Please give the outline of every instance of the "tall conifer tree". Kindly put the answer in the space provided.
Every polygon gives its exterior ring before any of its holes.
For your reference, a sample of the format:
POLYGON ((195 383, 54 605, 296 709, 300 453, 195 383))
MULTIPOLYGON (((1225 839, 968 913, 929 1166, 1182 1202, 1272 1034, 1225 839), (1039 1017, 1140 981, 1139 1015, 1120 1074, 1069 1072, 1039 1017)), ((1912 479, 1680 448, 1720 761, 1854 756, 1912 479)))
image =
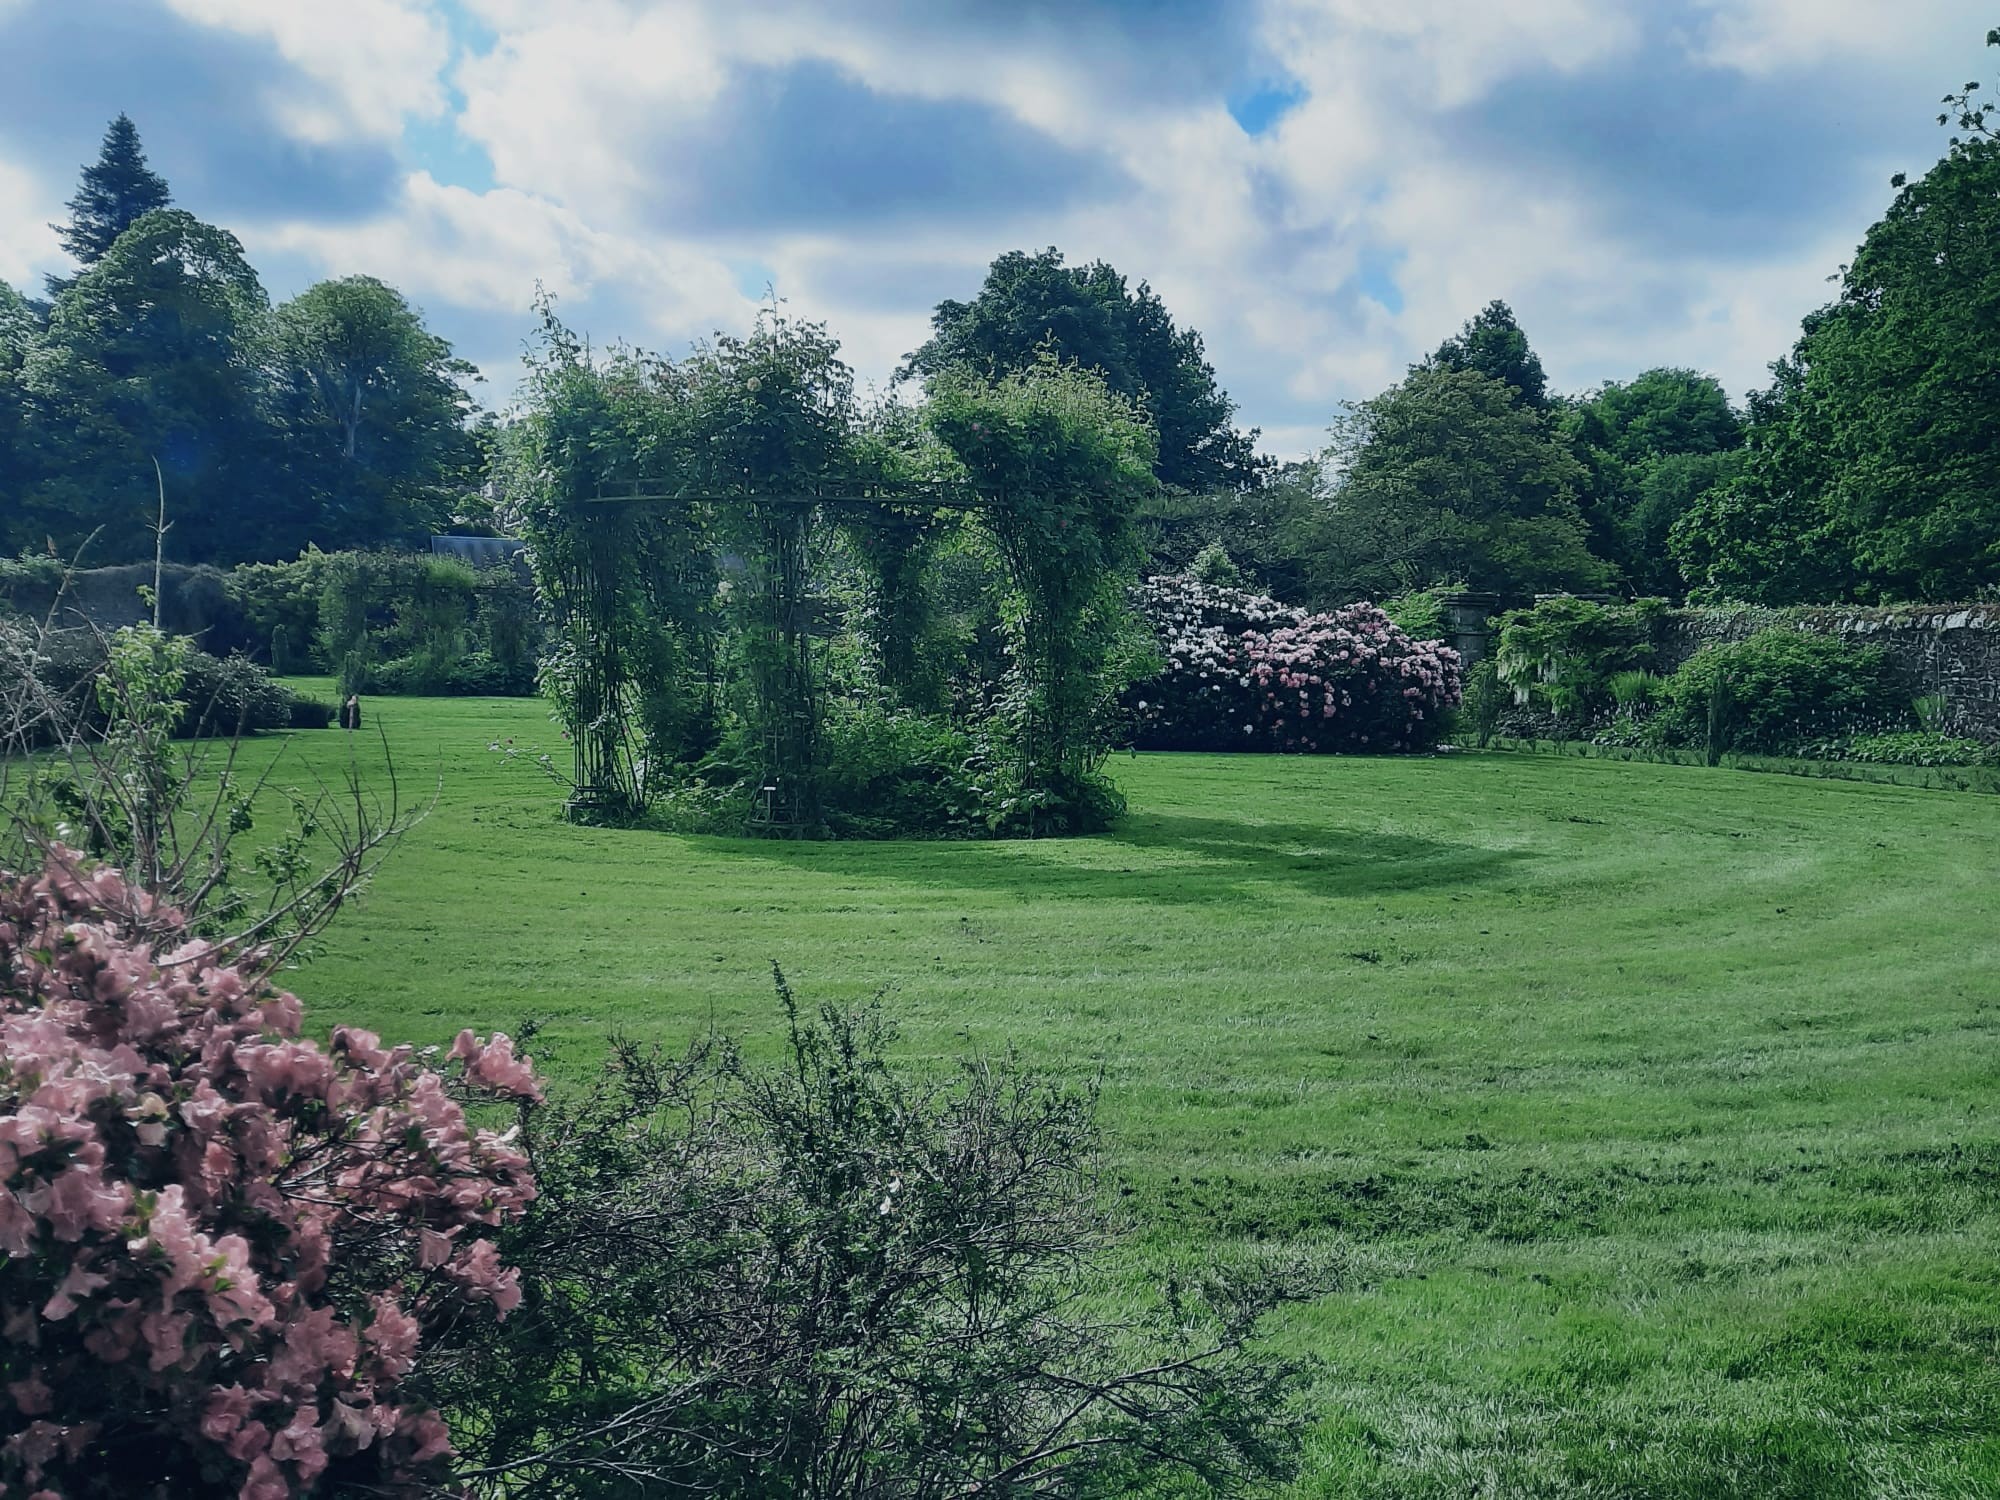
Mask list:
MULTIPOLYGON (((69 223, 53 225, 64 247, 85 269, 99 261, 126 229, 148 212, 167 207, 172 200, 166 181, 148 167, 135 124, 122 112, 108 127, 97 162, 84 168, 78 191, 67 205, 71 211, 69 223)), ((72 278, 48 277, 50 295, 59 295, 72 278)))

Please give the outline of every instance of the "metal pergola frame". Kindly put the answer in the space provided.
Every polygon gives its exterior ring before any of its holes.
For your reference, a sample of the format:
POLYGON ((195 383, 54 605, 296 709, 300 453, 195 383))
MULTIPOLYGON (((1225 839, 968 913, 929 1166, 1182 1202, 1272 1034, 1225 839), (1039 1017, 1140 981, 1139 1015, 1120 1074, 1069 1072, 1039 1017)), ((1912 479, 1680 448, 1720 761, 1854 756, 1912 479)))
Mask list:
MULTIPOLYGON (((879 507, 938 512, 973 512, 1004 507, 1007 497, 1000 492, 983 492, 968 485, 943 481, 894 482, 857 480, 850 476, 830 475, 805 487, 765 493, 749 486, 733 490, 680 486, 661 478, 599 479, 594 493, 581 499, 583 507, 703 505, 749 509, 759 507, 807 511, 817 507, 879 507)), ((803 831, 814 811, 786 797, 782 772, 772 770, 793 759, 774 744, 767 747, 765 784, 759 788, 759 813, 752 822, 770 833, 797 835, 803 831)), ((787 624, 800 600, 786 597, 775 602, 773 613, 787 650, 797 655, 800 674, 810 676, 810 643, 787 624)), ((605 798, 605 788, 595 784, 586 766, 583 745, 577 743, 574 807, 587 809, 605 798)), ((801 711, 797 704, 782 704, 770 721, 796 720, 801 711)), ((816 724, 792 727, 809 743, 815 736, 816 724)), ((607 586, 604 580, 592 579, 593 591, 607 586)), ((804 712, 816 720, 809 706, 804 712)))

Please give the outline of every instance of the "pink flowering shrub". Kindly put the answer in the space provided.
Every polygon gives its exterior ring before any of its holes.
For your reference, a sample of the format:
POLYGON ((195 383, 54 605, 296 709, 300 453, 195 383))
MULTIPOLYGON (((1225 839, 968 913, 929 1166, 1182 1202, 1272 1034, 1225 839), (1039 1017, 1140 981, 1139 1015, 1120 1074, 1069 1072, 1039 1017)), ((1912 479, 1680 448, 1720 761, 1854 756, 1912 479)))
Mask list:
POLYGON ((1130 688, 1125 696, 1138 748, 1320 752, 1389 752, 1427 749, 1436 743, 1446 711, 1462 698, 1459 653, 1437 641, 1412 641, 1372 604, 1358 604, 1320 615, 1287 606, 1269 598, 1180 576, 1149 579, 1136 593, 1140 611, 1152 627, 1167 666, 1159 676, 1130 688))
POLYGON ((502 1034, 486 1044, 463 1032, 443 1073, 360 1029, 336 1028, 326 1048, 299 1038, 300 1004, 198 941, 168 948, 143 934, 172 924, 110 869, 84 873, 59 856, 41 878, 0 873, 0 1436, 0 1497, 11 1500, 220 1495, 277 1500, 353 1483, 408 1494, 445 1477, 450 1447, 442 1419, 404 1389, 426 1341, 455 1322, 505 1315, 521 1298, 514 1272, 500 1264, 491 1236, 535 1197, 527 1162, 505 1137, 470 1125, 459 1099, 536 1099, 533 1071, 502 1034))

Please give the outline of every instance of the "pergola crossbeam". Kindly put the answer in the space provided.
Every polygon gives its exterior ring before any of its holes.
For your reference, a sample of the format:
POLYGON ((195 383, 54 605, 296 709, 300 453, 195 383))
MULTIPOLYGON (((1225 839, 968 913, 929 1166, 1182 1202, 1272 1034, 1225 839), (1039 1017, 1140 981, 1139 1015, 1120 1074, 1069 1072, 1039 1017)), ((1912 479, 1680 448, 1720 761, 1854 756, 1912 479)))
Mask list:
POLYGON ((1002 505, 1003 497, 945 483, 903 485, 838 483, 802 490, 763 492, 752 490, 723 491, 680 489, 656 480, 640 479, 627 481, 601 480, 594 495, 585 498, 584 504, 674 504, 810 506, 852 504, 887 505, 940 510, 976 510, 1002 505))

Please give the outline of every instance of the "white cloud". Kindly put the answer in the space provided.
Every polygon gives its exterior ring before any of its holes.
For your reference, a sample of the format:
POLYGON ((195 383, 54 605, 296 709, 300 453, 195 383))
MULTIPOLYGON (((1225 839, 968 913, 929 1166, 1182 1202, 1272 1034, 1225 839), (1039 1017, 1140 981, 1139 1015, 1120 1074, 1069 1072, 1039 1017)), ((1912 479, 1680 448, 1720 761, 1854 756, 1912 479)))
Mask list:
POLYGON ((700 119, 728 79, 708 18, 698 5, 674 0, 641 8, 598 0, 579 0, 564 7, 518 14, 515 5, 483 6, 488 21, 514 21, 488 54, 463 61, 455 78, 466 99, 459 130, 488 151, 498 183, 542 194, 600 218, 624 218, 646 187, 633 147, 668 122, 700 119))
POLYGON ((273 94, 272 103, 289 128, 301 138, 321 143, 356 137, 395 139, 406 115, 434 116, 444 109, 445 97, 440 75, 451 53, 447 28, 422 0, 344 0, 339 4, 296 3, 292 0, 166 0, 185 19, 270 41, 287 62, 319 87, 299 93, 293 80, 273 94))
POLYGON ((1408 110, 1449 108, 1474 101, 1500 80, 1531 67, 1570 73, 1634 48, 1640 40, 1640 26, 1624 0, 1362 0, 1272 0, 1261 27, 1271 54, 1314 92, 1344 92, 1366 81, 1395 83, 1408 110))
POLYGON ((56 234, 47 222, 52 216, 48 194, 34 175, 13 163, 0 159, 0 279, 18 286, 32 285, 37 271, 53 268, 62 258, 56 234))
POLYGON ((436 182, 426 171, 410 175, 392 211, 371 220, 345 225, 278 223, 245 231, 246 243, 306 256, 332 274, 369 273, 391 282, 420 300, 433 299, 518 319, 528 309, 538 283, 562 300, 612 293, 643 306, 648 326, 600 331, 636 339, 683 338, 706 331, 718 320, 730 325, 747 317, 750 305, 737 291, 726 266, 714 258, 669 244, 626 239, 593 229, 570 210, 512 188, 478 192, 436 182))
MULTIPOLYGON (((1492 0, 1261 0, 1244 2, 1248 57, 1297 81, 1306 96, 1268 132, 1252 139, 1226 114, 1221 73, 1205 96, 1153 85, 1143 61, 1171 42, 1134 34, 1130 56, 1105 52, 1102 15, 1004 27, 968 22, 961 8, 786 0, 460 0, 493 41, 457 61, 436 0, 356 0, 344 7, 269 4, 267 0, 165 0, 187 17, 270 40, 304 78, 285 120, 316 139, 393 139, 405 120, 443 112, 455 86, 464 102, 452 125, 490 156, 497 187, 484 193, 413 173, 387 211, 356 224, 274 222, 246 227, 245 239, 331 273, 370 270, 426 301, 490 316, 495 348, 514 338, 537 280, 597 318, 635 321, 591 332, 664 344, 749 321, 764 266, 794 312, 828 321, 863 379, 883 380, 924 336, 937 295, 970 296, 996 253, 1058 244, 1074 261, 1102 258, 1157 288, 1178 320, 1201 329, 1217 372, 1277 453, 1312 448, 1342 399, 1372 395, 1494 296, 1511 301, 1559 386, 1572 388, 1667 361, 1713 370, 1737 393, 1760 381, 1866 226, 1829 207, 1768 246, 1647 234, 1627 202, 1563 164, 1470 153, 1452 125, 1499 90, 1613 73, 1685 80, 1690 69, 1726 70, 1739 91, 1795 89, 1822 67, 1832 88, 1868 89, 1867 131, 1907 105, 1915 137, 1861 141, 1829 166, 1865 185, 1920 153, 1931 103, 1979 53, 1991 0, 1906 0, 1888 26, 1875 0, 1492 0), (714 119, 742 69, 820 63, 877 92, 987 106, 1119 167, 1130 188, 969 222, 942 212, 910 222, 659 233, 649 225, 662 193, 647 175, 661 141, 757 123, 714 119), (922 285, 899 286, 885 266, 921 268, 922 285)), ((0 271, 52 260, 47 189, 0 170, 0 271)), ((1674 99, 1634 100, 1673 118, 1674 99)))
MULTIPOLYGON (((1892 21, 1882 0, 1696 0, 1704 15, 1694 45, 1695 54, 1706 63, 1760 76, 1784 70, 1807 68, 1841 57, 1870 59, 1879 67, 1885 60, 1960 55, 1995 19, 1985 0, 1898 0, 1892 21)), ((1945 75, 1939 81, 1939 91, 1964 80, 1945 75)))

